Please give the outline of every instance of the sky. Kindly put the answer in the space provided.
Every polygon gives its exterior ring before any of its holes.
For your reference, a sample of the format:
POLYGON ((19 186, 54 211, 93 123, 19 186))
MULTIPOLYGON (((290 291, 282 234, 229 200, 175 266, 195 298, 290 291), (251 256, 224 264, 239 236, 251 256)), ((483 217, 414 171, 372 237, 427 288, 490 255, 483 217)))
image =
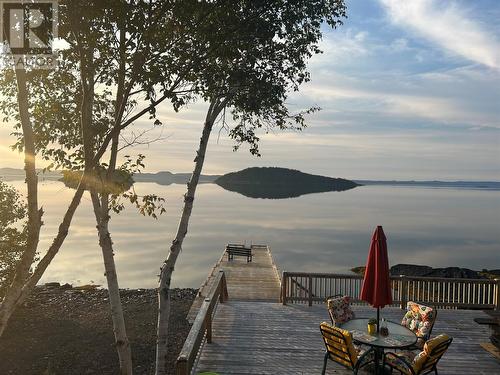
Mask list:
MULTIPOLYGON (((444 180, 500 180, 500 22, 500 2, 495 0, 457 1, 439 0, 347 0, 348 16, 343 25, 334 30, 324 27, 323 54, 314 57, 310 62, 311 81, 288 99, 290 109, 318 106, 323 110, 308 117, 308 128, 301 132, 272 133, 261 137, 261 158, 253 157, 245 147, 236 153, 232 151, 233 144, 224 130, 213 132, 204 169, 204 174, 220 174, 253 166, 277 166, 298 169, 306 172, 355 179, 444 180)), ((150 138, 162 137, 158 142, 127 149, 125 154, 146 153, 146 172, 166 171, 191 172, 207 106, 204 102, 193 104, 175 114, 167 103, 158 108, 159 117, 166 125, 149 133, 150 138)), ((0 124, 0 167, 22 167, 22 157, 8 149, 13 142, 8 124, 0 124)), ((134 133, 150 128, 150 122, 142 119, 134 127, 134 133)))

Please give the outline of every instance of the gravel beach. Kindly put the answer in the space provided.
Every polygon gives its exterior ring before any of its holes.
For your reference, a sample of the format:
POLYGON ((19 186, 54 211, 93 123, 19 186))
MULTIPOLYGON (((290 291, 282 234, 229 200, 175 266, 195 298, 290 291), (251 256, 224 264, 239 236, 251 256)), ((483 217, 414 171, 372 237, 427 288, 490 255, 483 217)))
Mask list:
MULTIPOLYGON (((103 375, 119 373, 117 354, 113 345, 114 341, 107 290, 92 288, 73 288, 69 285, 60 285, 54 283, 37 288, 24 305, 15 312, 6 331, 0 341, 0 374, 29 375, 83 375, 88 374, 103 375)), ((156 313, 157 309, 156 290, 152 289, 121 290, 122 302, 133 356, 134 374, 154 374, 156 313)), ((169 373, 173 374, 175 360, 190 329, 186 316, 197 292, 195 289, 173 289, 172 294, 172 306, 170 320, 169 353, 169 373)))

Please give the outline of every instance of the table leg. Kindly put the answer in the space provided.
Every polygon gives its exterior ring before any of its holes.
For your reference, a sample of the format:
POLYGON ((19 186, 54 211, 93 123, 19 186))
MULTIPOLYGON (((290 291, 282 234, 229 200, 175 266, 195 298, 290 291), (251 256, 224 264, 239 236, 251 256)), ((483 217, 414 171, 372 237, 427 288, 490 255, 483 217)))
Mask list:
POLYGON ((382 365, 383 363, 384 349, 382 348, 375 348, 375 375, 384 374, 385 369, 382 367, 381 369, 380 363, 382 359, 382 365))

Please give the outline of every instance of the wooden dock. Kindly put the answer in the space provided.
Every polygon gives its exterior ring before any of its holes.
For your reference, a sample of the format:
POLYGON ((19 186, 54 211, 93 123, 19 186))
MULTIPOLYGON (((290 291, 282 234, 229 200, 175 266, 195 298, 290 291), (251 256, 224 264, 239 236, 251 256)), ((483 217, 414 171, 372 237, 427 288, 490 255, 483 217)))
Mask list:
MULTIPOLYGON (((203 302, 210 292, 212 285, 220 285, 221 275, 220 270, 224 271, 229 300, 219 304, 214 315, 200 312, 195 325, 201 327, 202 322, 209 317, 210 339, 199 348, 187 340, 182 352, 193 355, 193 374, 201 372, 214 372, 218 374, 273 374, 321 374, 324 352, 324 346, 319 329, 319 323, 330 320, 324 303, 308 306, 305 302, 285 305, 278 302, 280 294, 280 277, 268 246, 251 246, 255 261, 247 263, 245 258, 227 261, 227 256, 223 254, 200 289, 200 296, 194 302, 188 317, 193 321, 202 303, 204 307, 214 299, 209 298, 203 302)), ((454 341, 439 364, 439 374, 444 375, 476 374, 481 375, 500 374, 500 361, 480 346, 489 341, 490 332, 486 326, 476 324, 473 319, 488 316, 479 310, 440 309, 432 335, 445 333, 453 337, 454 341)), ((381 316, 398 323, 405 312, 398 307, 385 307, 381 316)), ((373 317, 376 311, 368 305, 357 305, 352 307, 358 317, 373 317)), ((330 361, 327 368, 327 374, 353 374, 350 370, 330 361)), ((186 371, 177 373, 187 374, 191 372, 186 371)))
POLYGON ((207 279, 200 288, 199 296, 197 297, 190 310, 188 316, 188 320, 191 324, 194 320, 201 304, 208 294, 213 282, 215 276, 220 270, 224 271, 226 277, 228 293, 232 301, 244 301, 279 302, 280 292, 280 276, 271 254, 269 247, 264 245, 251 245, 253 260, 248 263, 244 257, 236 257, 229 262, 227 256, 224 252, 209 274, 207 279))

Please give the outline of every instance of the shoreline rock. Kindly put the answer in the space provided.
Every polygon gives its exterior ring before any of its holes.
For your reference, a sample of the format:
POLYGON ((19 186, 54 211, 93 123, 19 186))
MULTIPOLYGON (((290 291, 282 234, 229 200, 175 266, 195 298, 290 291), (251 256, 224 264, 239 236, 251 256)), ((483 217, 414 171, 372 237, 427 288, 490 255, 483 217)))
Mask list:
MULTIPOLYGON (((393 276, 406 275, 404 276, 427 277, 454 278, 477 279, 497 278, 500 277, 500 270, 490 270, 484 269, 481 271, 477 271, 466 268, 456 267, 439 267, 435 268, 430 266, 410 264, 395 264, 390 269, 390 275, 393 276)), ((359 266, 351 269, 352 272, 362 275, 364 274, 365 266, 359 266)))

